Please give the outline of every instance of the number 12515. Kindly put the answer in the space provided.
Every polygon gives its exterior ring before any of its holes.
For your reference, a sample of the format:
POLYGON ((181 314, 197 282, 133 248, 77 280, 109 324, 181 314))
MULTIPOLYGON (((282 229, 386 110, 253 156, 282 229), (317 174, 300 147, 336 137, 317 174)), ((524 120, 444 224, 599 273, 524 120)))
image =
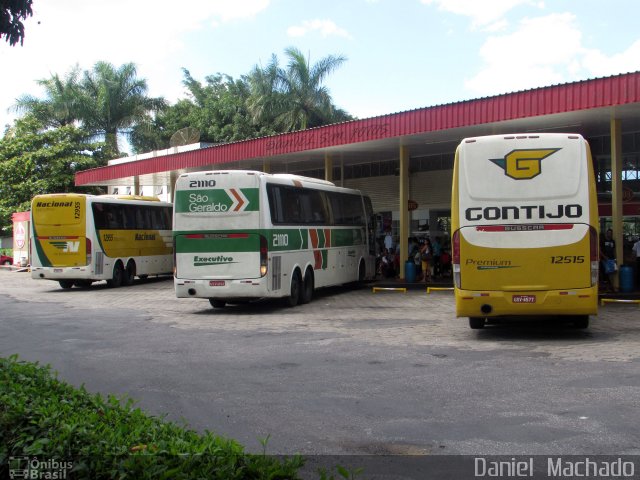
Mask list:
POLYGON ((586 257, 582 256, 554 256, 552 257, 551 258, 551 263, 554 264, 569 264, 574 263, 579 264, 584 263, 586 257))

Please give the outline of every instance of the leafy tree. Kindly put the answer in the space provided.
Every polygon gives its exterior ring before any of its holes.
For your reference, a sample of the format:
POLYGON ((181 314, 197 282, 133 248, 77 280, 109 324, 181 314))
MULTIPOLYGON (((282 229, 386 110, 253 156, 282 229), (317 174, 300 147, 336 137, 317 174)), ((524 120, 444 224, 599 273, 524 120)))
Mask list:
POLYGON ((189 117, 190 124, 201 130, 204 139, 209 142, 218 143, 242 140, 267 134, 274 133, 267 125, 262 125, 252 122, 247 106, 247 102, 250 94, 249 86, 244 78, 235 80, 228 75, 218 73, 205 77, 206 84, 204 85, 194 79, 188 70, 184 70, 185 78, 184 83, 194 104, 197 108, 193 109, 189 117))
POLYGON ((0 39, 4 35, 7 42, 12 46, 18 43, 23 44, 25 34, 23 22, 28 16, 32 16, 32 0, 0 0, 0 39))
POLYGON ((132 63, 124 64, 118 68, 107 62, 97 62, 91 72, 86 71, 81 86, 83 93, 82 97, 81 118, 86 129, 97 134, 104 135, 105 141, 115 153, 119 152, 117 136, 122 133, 130 133, 130 128, 139 123, 148 122, 151 114, 166 107, 165 99, 148 97, 146 80, 137 78, 136 66, 132 63))
POLYGON ((194 79, 188 70, 182 70, 185 77, 183 83, 187 91, 188 98, 179 100, 176 104, 165 109, 156 116, 151 122, 137 125, 133 130, 131 142, 136 152, 141 152, 168 147, 171 136, 180 129, 192 126, 200 131, 200 141, 212 143, 223 143, 248 139, 276 133, 271 124, 253 122, 248 109, 248 100, 250 96, 249 85, 244 77, 237 80, 228 75, 218 73, 205 77, 204 83, 194 79))
POLYGON ((252 96, 249 105, 255 122, 264 122, 272 119, 277 127, 285 131, 309 128, 352 118, 342 110, 334 107, 328 88, 323 84, 328 75, 341 66, 347 59, 342 56, 329 55, 313 65, 296 47, 289 47, 284 51, 289 60, 286 68, 280 67, 275 54, 265 69, 256 65, 249 76, 252 96))
POLYGON ((53 74, 49 79, 41 79, 36 82, 43 87, 46 93, 45 98, 40 99, 30 95, 24 95, 17 99, 14 109, 18 112, 32 115, 43 124, 44 128, 55 128, 73 124, 81 119, 82 93, 79 82, 80 70, 78 64, 62 78, 57 74, 53 74))
POLYGON ((104 144, 88 142, 89 134, 73 125, 69 125, 54 129, 43 130, 43 124, 31 115, 16 121, 13 127, 8 129, 0 142, 0 226, 11 225, 11 216, 13 212, 29 210, 31 198, 37 194, 80 191, 91 193, 99 191, 94 188, 75 187, 75 172, 104 165, 109 154, 104 144))
POLYGON ((174 133, 182 128, 189 126, 189 120, 192 110, 197 107, 190 100, 184 99, 180 99, 173 105, 168 106, 157 114, 143 122, 138 123, 132 128, 130 136, 130 143, 132 148, 135 153, 142 153, 156 150, 167 149, 170 145, 170 138, 174 133))

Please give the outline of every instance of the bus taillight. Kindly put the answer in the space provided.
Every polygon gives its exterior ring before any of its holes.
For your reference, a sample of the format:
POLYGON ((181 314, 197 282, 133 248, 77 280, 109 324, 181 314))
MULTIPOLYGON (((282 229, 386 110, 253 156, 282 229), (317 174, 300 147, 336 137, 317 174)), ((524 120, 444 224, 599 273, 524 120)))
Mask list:
POLYGON ((592 225, 589 230, 590 238, 590 251, 591 273, 591 287, 598 285, 599 275, 599 252, 598 235, 596 230, 592 225))
POLYGON ((262 278, 267 274, 268 266, 268 245, 266 237, 260 235, 260 274, 262 278))
POLYGON ((86 265, 91 265, 92 259, 92 243, 90 239, 86 237, 86 244, 85 242, 86 248, 86 265))
POLYGON ((453 235, 452 240, 452 268, 454 284, 457 288, 461 288, 460 265, 460 234, 458 229, 453 235))

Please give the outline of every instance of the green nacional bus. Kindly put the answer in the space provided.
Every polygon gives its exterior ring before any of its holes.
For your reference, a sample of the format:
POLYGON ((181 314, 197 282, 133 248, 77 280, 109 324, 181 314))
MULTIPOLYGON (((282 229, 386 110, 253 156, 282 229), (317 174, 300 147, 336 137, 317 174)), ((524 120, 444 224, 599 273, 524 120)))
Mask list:
POLYGON ((177 297, 207 298, 214 308, 222 308, 229 302, 271 297, 284 297, 290 306, 310 302, 314 289, 374 278, 375 260, 374 218, 370 199, 356 190, 337 187, 332 182, 288 174, 270 174, 254 171, 230 170, 186 173, 178 178, 175 189, 174 218, 175 271, 174 282, 177 297))

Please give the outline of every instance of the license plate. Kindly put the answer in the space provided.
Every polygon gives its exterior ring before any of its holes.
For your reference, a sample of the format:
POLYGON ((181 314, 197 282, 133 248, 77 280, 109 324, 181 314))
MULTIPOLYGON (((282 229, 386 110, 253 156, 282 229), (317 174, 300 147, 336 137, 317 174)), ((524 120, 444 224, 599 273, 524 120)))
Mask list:
POLYGON ((521 303, 521 304, 525 303, 527 304, 536 303, 536 296, 532 295, 513 295, 512 299, 513 303, 521 303))
POLYGON ((52 271, 55 273, 62 273, 63 271, 63 269, 59 268, 57 268, 52 271))
POLYGON ((221 280, 213 280, 209 281, 209 286, 215 287, 220 286, 225 286, 225 281, 221 280))

